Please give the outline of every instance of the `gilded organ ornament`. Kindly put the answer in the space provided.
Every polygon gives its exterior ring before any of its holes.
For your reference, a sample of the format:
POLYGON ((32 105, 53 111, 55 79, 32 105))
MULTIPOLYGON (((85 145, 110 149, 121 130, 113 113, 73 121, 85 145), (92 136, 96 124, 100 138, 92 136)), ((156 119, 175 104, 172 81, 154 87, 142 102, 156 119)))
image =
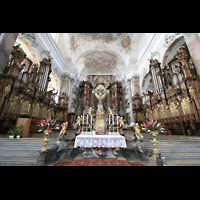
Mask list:
POLYGON ((16 113, 16 111, 18 103, 18 98, 19 100, 18 96, 11 95, 9 102, 8 111, 8 113, 16 113))
POLYGON ((32 116, 34 117, 38 117, 40 108, 39 103, 37 103, 33 105, 33 111, 32 116))
POLYGON ((189 103, 186 99, 185 96, 183 99, 182 97, 181 106, 182 104, 182 108, 184 115, 185 115, 189 114, 190 116, 191 112, 190 108, 189 103))

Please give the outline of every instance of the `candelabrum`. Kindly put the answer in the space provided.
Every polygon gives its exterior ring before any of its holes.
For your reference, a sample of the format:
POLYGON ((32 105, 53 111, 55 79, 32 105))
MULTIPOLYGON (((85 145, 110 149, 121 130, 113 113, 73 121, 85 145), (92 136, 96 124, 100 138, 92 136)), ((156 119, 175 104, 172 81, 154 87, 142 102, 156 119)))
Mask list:
POLYGON ((155 152, 159 152, 159 149, 157 149, 158 145, 158 144, 161 142, 157 141, 157 136, 158 132, 152 132, 151 130, 150 134, 152 135, 153 140, 150 140, 150 141, 154 147, 153 151, 155 152))

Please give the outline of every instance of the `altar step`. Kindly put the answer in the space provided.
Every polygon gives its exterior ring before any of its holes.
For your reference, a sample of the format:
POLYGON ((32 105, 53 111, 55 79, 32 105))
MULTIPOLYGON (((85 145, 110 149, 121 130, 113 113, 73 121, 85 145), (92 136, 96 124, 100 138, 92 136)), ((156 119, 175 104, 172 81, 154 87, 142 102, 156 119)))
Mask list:
MULTIPOLYGON (((41 140, 43 140, 43 138, 34 139, 30 138, 26 139, 26 138, 15 139, 3 138, 5 139, 0 139, 0 166, 34 166, 37 164, 37 160, 39 156, 39 152, 43 146, 42 145, 41 140)), ((53 147, 57 139, 51 138, 49 143, 47 147, 47 149, 53 147)))
MULTIPOLYGON (((185 140, 179 141, 174 141, 160 140, 158 147, 161 153, 161 157, 163 161, 163 165, 166 166, 200 166, 200 141, 183 141, 185 140)), ((153 149, 152 143, 149 141, 144 141, 145 148, 149 149, 153 149)))

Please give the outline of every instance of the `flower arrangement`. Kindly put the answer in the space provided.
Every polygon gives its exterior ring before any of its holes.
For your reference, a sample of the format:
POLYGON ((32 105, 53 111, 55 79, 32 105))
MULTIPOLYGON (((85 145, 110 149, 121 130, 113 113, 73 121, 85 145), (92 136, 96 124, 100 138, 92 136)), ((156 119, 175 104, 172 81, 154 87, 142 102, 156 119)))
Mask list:
POLYGON ((53 130, 59 129, 59 124, 56 124, 56 120, 52 119, 46 119, 48 120, 43 119, 37 126, 41 128, 38 130, 38 132, 47 130, 48 132, 50 129, 53 130))
POLYGON ((161 132, 165 129, 161 127, 161 123, 158 123, 156 119, 155 123, 152 119, 151 121, 146 121, 146 123, 143 122, 142 126, 144 127, 142 129, 143 131, 148 133, 149 132, 161 132))

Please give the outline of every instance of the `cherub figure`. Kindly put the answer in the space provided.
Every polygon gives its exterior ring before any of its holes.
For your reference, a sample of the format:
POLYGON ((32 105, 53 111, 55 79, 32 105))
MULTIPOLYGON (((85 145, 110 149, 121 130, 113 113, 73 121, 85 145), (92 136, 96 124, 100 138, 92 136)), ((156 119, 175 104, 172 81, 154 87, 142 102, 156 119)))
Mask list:
POLYGON ((109 115, 113 116, 113 113, 111 109, 109 108, 108 107, 109 115))
POLYGON ((61 124, 62 129, 60 130, 60 134, 58 135, 65 134, 68 124, 68 122, 61 124))
POLYGON ((125 119, 122 118, 124 117, 118 117, 119 122, 120 126, 119 130, 120 134, 123 134, 122 128, 123 130, 125 127, 124 123, 125 119))
POLYGON ((141 135, 140 130, 141 132, 139 124, 137 123, 134 124, 135 133, 141 137, 143 138, 145 136, 141 135))
POLYGON ((92 112, 93 111, 95 110, 91 107, 88 109, 88 115, 91 116, 92 112))
POLYGON ((77 120, 76 125, 80 125, 82 121, 82 117, 78 116, 76 120, 76 122, 77 120))
POLYGON ((121 128, 122 127, 124 126, 125 128, 124 124, 123 120, 124 121, 126 120, 122 118, 124 117, 118 117, 119 123, 121 128))
POLYGON ((82 129, 80 125, 82 121, 82 117, 78 116, 76 122, 77 120, 76 124, 76 128, 78 128, 78 132, 76 133, 80 134, 80 132, 82 129))

